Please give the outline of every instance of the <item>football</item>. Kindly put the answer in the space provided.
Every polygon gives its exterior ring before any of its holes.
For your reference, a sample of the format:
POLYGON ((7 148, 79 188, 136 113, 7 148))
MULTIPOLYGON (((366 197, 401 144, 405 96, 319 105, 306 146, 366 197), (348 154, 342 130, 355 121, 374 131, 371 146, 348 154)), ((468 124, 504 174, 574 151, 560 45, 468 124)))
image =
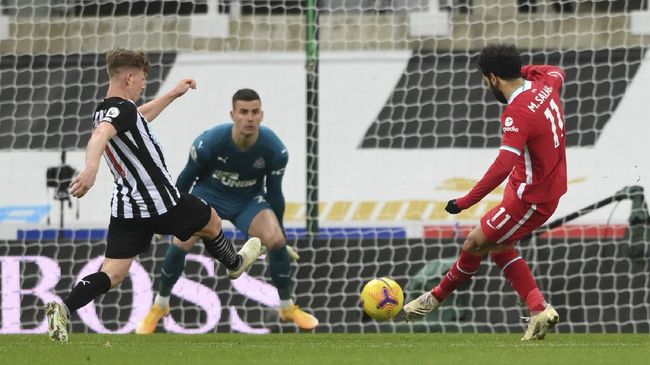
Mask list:
POLYGON ((364 311, 370 317, 378 321, 388 320, 393 318, 401 311, 404 301, 404 295, 402 289, 399 284, 392 279, 385 277, 374 279, 368 282, 364 287, 361 294, 361 299, 364 311))

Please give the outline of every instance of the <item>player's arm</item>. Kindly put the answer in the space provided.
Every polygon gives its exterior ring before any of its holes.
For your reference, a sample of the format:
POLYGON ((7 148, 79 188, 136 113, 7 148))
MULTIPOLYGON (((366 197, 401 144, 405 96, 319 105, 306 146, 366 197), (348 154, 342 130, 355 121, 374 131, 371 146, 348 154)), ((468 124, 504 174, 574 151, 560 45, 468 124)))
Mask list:
POLYGON ((269 203, 279 222, 282 227, 283 225, 283 219, 285 208, 285 201, 281 186, 283 175, 274 175, 271 173, 266 176, 266 187, 267 191, 265 197, 265 198, 269 203))
POLYGON ((275 159, 266 176, 266 191, 265 198, 269 203, 277 218, 281 226, 283 226, 283 219, 285 208, 285 199, 282 190, 282 182, 287 163, 288 163, 288 153, 284 147, 282 151, 275 159))
POLYGON ((559 90, 563 85, 566 78, 566 74, 562 68, 556 66, 548 65, 526 65, 521 68, 521 76, 528 80, 533 80, 541 78, 545 78, 551 80, 552 85, 559 90))
POLYGON ((191 189, 200 173, 202 169, 196 162, 189 158, 187 163, 179 175, 176 182, 176 186, 179 192, 188 193, 191 189))
POLYGON ((81 198, 86 194, 94 184, 99 167, 101 156, 107 145, 109 140, 117 134, 117 131, 111 123, 106 122, 102 122, 93 132, 88 143, 86 151, 85 167, 71 182, 69 190, 72 197, 81 198))
POLYGON ((479 182, 476 184, 468 194, 461 198, 450 201, 446 209, 449 213, 456 214, 465 209, 469 208, 480 201, 489 193, 501 184, 508 176, 514 167, 518 154, 511 149, 502 147, 496 159, 479 182), (454 204, 457 209, 454 209, 454 204))
POLYGON ((85 168, 71 182, 69 190, 72 196, 79 198, 83 197, 90 189, 94 184, 99 167, 99 163, 101 156, 107 145, 109 140, 114 137, 117 133, 130 130, 136 128, 137 112, 135 106, 131 103, 121 103, 110 106, 101 120, 93 132, 87 146, 86 155, 85 168))
POLYGON ((177 98, 183 95, 190 89, 196 89, 196 81, 188 78, 182 80, 169 92, 139 107, 138 110, 145 117, 148 122, 152 122, 155 118, 177 98))
POLYGON ((450 200, 445 209, 452 214, 458 214, 463 210, 472 206, 478 202, 503 182, 511 172, 518 158, 523 152, 526 145, 527 139, 526 123, 522 123, 528 116, 520 110, 510 110, 506 108, 501 121, 503 129, 503 138, 499 153, 496 159, 482 178, 472 189, 467 195, 461 198, 450 200))
POLYGON ((185 193, 189 193, 196 180, 204 170, 209 163, 209 150, 205 146, 201 136, 194 141, 194 142, 190 150, 188 161, 176 180, 176 186, 179 191, 185 193))

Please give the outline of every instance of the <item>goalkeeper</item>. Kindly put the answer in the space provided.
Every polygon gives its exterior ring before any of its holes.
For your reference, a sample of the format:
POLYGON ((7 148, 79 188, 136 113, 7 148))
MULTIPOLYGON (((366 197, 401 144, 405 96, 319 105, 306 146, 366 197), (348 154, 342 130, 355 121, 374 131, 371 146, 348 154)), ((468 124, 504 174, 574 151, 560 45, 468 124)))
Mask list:
MULTIPOLYGON (((267 128, 259 126, 263 119, 260 97, 256 91, 249 89, 240 89, 232 96, 231 123, 219 125, 201 134, 193 143, 187 164, 177 179, 176 185, 180 192, 189 192, 205 201, 216 210, 219 216, 230 221, 240 230, 251 236, 259 237, 268 251, 272 281, 280 297, 280 316, 282 320, 292 321, 302 329, 314 329, 318 324, 318 320, 298 307, 292 300, 292 281, 291 258, 297 259, 296 253, 287 246, 282 224, 285 205, 281 184, 288 158, 287 150, 277 135, 267 128)), ((160 319, 170 312, 169 298, 173 287, 184 270, 186 253, 198 241, 198 237, 193 237, 183 242, 175 238, 164 259, 159 289, 149 313, 135 331, 139 334, 149 334, 154 332, 160 319)))

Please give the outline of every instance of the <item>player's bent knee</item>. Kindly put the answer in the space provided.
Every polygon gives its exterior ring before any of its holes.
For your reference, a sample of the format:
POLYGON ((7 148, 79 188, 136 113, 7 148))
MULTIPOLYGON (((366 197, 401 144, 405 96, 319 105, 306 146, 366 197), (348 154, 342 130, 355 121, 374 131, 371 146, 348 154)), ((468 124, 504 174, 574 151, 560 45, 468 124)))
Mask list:
POLYGON ((173 243, 176 246, 180 248, 185 251, 188 251, 198 242, 199 238, 198 236, 192 236, 186 241, 182 241, 179 239, 175 237, 173 243))
POLYGON ((211 209, 212 213, 210 222, 214 227, 215 230, 216 228, 217 233, 222 230, 222 225, 223 223, 221 218, 216 212, 214 209, 211 209))
POLYGON ((469 235, 464 241, 462 249, 465 251, 469 252, 473 252, 478 250, 482 248, 479 242, 469 235))
POLYGON ((127 274, 128 273, 110 272, 103 271, 108 275, 111 283, 111 288, 114 288, 120 284, 126 278, 127 274))
POLYGON ((286 245, 286 239, 284 235, 280 229, 277 229, 265 234, 261 235, 260 239, 265 246, 266 246, 268 250, 273 250, 278 249, 286 245))
POLYGON ((101 271, 105 273, 110 278, 112 288, 118 285, 125 279, 128 274, 130 268, 134 258, 124 259, 116 259, 106 258, 102 265, 101 271))
POLYGON ((485 242, 478 241, 474 239, 469 239, 469 238, 465 240, 462 250, 467 252, 478 255, 484 255, 488 252, 491 247, 489 243, 485 242))
POLYGON ((211 216, 209 221, 207 225, 200 231, 195 234, 203 238, 207 238, 211 239, 218 236, 218 235, 222 230, 222 221, 221 219, 213 208, 211 208, 211 216))

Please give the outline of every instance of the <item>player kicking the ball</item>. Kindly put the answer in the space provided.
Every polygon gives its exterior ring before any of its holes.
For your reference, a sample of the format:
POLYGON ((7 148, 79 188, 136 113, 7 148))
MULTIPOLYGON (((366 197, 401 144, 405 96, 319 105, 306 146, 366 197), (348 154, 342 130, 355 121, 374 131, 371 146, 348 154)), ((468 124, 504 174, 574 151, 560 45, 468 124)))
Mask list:
POLYGON ((522 67, 520 56, 516 48, 510 45, 490 45, 482 50, 478 62, 486 84, 499 102, 507 104, 501 118, 503 137, 498 156, 483 177, 466 196, 449 201, 445 209, 451 214, 457 214, 477 203, 510 176, 501 203, 481 218, 480 224, 468 236, 463 245, 460 257, 437 286, 404 306, 406 321, 421 317, 434 310, 456 289, 471 278, 478 270, 482 260, 488 253, 499 267, 520 297, 525 300, 530 312, 528 328, 522 340, 543 340, 548 330, 558 323, 559 315, 551 305, 546 302, 527 264, 514 246, 517 241, 542 225, 554 213, 560 198, 567 190, 564 114, 559 92, 564 82, 565 74, 559 67, 544 65, 529 65, 522 67))

